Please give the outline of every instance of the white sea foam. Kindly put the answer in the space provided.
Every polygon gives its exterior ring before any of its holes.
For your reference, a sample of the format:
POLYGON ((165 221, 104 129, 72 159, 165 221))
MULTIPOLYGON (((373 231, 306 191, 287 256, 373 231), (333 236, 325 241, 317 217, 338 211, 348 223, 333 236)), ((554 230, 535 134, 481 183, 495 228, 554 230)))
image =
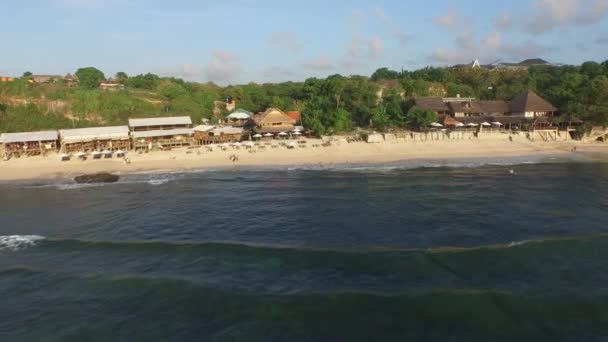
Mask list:
POLYGON ((522 240, 524 241, 518 241, 509 243, 508 246, 509 247, 515 247, 527 244, 531 242, 532 241, 526 240, 522 240))
POLYGON ((7 250, 12 251, 16 251, 25 248, 34 246, 41 241, 46 238, 41 236, 35 235, 13 235, 11 236, 0 236, 0 251, 7 250))

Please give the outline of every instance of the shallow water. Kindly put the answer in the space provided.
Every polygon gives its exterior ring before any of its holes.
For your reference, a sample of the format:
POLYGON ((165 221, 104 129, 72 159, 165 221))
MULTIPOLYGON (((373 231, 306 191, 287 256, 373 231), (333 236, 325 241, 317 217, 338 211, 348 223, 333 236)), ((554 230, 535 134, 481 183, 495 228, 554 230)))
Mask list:
POLYGON ((253 171, 218 171, 128 175, 115 185, 83 186, 65 182, 54 184, 4 185, 0 190, 0 293, 4 302, 0 311, 0 340, 46 341, 81 340, 256 340, 325 341, 430 339, 435 340, 559 340, 598 341, 608 338, 608 164, 597 163, 532 164, 413 168, 409 165, 253 171))

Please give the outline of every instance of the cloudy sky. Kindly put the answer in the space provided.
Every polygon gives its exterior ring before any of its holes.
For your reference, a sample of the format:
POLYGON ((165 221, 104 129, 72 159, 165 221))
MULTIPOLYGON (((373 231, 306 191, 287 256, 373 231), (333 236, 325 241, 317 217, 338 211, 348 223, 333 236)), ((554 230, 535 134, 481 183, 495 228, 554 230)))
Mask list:
POLYGON ((4 43, 0 56, 0 75, 20 76, 26 70, 39 74, 63 74, 84 66, 97 66, 109 76, 120 70, 132 74, 149 72, 196 81, 213 81, 221 84, 297 80, 312 76, 321 77, 336 73, 369 75, 379 67, 411 70, 430 65, 449 65, 478 59, 486 64, 497 60, 516 61, 530 57, 541 57, 553 62, 575 64, 583 61, 608 59, 608 0, 427 0, 423 1, 397 0, 308 0, 304 1, 248 0, 1 0, 0 40, 4 43))

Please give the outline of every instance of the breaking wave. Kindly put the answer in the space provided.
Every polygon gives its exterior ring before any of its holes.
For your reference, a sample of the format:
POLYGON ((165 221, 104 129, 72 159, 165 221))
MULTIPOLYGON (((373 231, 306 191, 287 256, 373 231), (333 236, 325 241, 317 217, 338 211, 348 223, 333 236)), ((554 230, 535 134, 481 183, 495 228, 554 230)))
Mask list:
POLYGON ((0 251, 7 250, 14 251, 30 247, 37 245, 40 241, 45 240, 45 237, 40 236, 36 235, 13 235, 9 236, 0 236, 0 251))

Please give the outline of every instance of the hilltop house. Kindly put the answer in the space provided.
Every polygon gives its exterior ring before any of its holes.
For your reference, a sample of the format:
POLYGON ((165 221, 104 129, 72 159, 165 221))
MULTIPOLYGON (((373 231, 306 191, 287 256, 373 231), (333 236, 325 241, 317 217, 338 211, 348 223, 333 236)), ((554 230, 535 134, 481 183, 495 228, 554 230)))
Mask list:
POLYGON ((478 69, 478 68, 491 70, 496 69, 521 70, 525 70, 533 66, 550 66, 554 64, 552 64, 540 58, 534 58, 530 59, 527 59, 517 63, 505 62, 501 62, 500 60, 490 64, 481 64, 478 59, 466 64, 461 64, 455 65, 451 68, 460 69, 478 69))

